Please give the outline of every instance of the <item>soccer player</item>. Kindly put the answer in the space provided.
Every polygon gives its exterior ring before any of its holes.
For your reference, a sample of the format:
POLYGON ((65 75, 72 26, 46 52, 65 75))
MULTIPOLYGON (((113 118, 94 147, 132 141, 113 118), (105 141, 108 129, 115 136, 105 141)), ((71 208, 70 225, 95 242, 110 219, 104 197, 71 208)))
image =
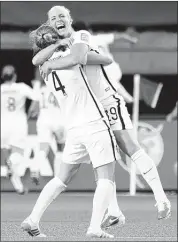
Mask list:
POLYGON ((86 59, 90 44, 90 34, 84 31, 80 31, 72 34, 72 30, 71 25, 72 21, 69 10, 60 6, 51 8, 48 14, 50 22, 54 22, 59 31, 60 36, 64 37, 73 36, 73 42, 71 48, 64 51, 58 51, 53 54, 50 59, 51 66, 55 63, 56 57, 58 61, 57 68, 51 69, 51 72, 46 73, 44 64, 41 69, 45 76, 45 82, 48 88, 53 92, 59 103, 65 122, 65 126, 67 130, 67 134, 63 157, 59 172, 43 189, 29 217, 20 226, 32 236, 44 236, 39 229, 39 221, 43 213, 49 205, 60 193, 66 189, 68 183, 79 168, 85 157, 88 162, 92 161, 93 167, 98 177, 97 187, 93 199, 93 210, 90 225, 87 232, 87 236, 91 237, 106 238, 113 238, 113 236, 101 230, 101 223, 113 192, 114 164, 116 159, 115 142, 114 137, 110 129, 106 115, 102 106, 98 101, 88 85, 85 74, 80 65, 86 63, 86 59), (90 157, 89 160, 88 153, 90 157))
MULTIPOLYGON (((126 107, 124 99, 117 93, 117 83, 111 82, 107 75, 107 72, 102 65, 98 68, 98 65, 94 66, 86 65, 84 68, 90 85, 92 89, 96 96, 102 104, 108 117, 110 124, 116 138, 117 143, 124 153, 127 154, 136 165, 143 177, 151 188, 154 194, 158 211, 158 219, 169 218, 171 211, 171 206, 169 201, 163 189, 155 163, 152 160, 140 146, 137 140, 134 138, 132 130, 132 123, 126 107), (101 78, 97 78, 97 73, 101 78), (95 81, 95 77, 98 82, 95 81), (99 73, 99 68, 101 69, 99 73), (103 77, 101 74, 102 71, 103 77), (100 84, 103 83, 103 85, 100 84)), ((113 218, 113 210, 111 206, 111 214, 107 214, 104 220, 105 220, 107 226, 111 218, 113 218)), ((96 51, 98 49, 92 48, 96 51)))
POLYGON ((7 157, 6 162, 10 173, 9 177, 17 193, 24 194, 26 190, 23 185, 19 173, 20 166, 23 159, 24 149, 27 136, 28 128, 27 119, 25 111, 25 102, 27 98, 34 100, 38 100, 38 93, 34 92, 33 89, 24 83, 20 82, 21 83, 16 83, 17 79, 16 69, 12 65, 8 65, 3 68, 2 73, 2 78, 4 82, 1 86, 1 149, 8 151, 10 155, 7 157))
MULTIPOLYGON (((170 203, 165 194, 159 177, 155 163, 151 159, 141 147, 138 143, 134 138, 132 131, 132 123, 129 116, 125 103, 122 97, 118 95, 120 87, 118 87, 118 82, 112 76, 114 76, 114 72, 111 74, 108 70, 109 64, 107 67, 95 65, 87 65, 84 67, 87 78, 92 90, 95 94, 102 104, 108 117, 110 124, 116 138, 117 143, 120 148, 128 155, 137 166, 141 173, 143 177, 151 188, 154 194, 158 209, 158 219, 167 218, 170 216, 171 207, 170 203)), ((119 220, 118 216, 119 212, 118 213, 116 194, 115 195, 115 204, 113 198, 113 205, 112 201, 108 209, 108 212, 105 217, 103 222, 103 226, 109 226, 119 220)), ((98 46, 95 46, 95 42, 93 40, 93 51, 100 53, 98 46)), ((100 37, 100 46, 102 41, 100 37)))
MULTIPOLYGON (((98 66, 89 66, 87 62, 87 66, 84 68, 90 84, 92 90, 103 105, 109 119, 112 130, 113 129, 117 142, 119 146, 132 160, 137 166, 141 173, 143 177, 151 188, 154 194, 158 211, 158 219, 168 218, 171 213, 171 205, 163 189, 155 163, 151 159, 140 146, 133 136, 132 127, 132 123, 129 116, 125 103, 122 97, 117 95, 117 87, 116 83, 111 83, 103 66, 100 66, 100 71, 98 70, 98 66), (96 77, 101 74, 101 70, 105 79, 96 77)), ((109 214, 106 215, 106 223, 112 217, 119 217, 117 216, 113 216, 113 208, 112 211, 112 216, 109 214)), ((44 69, 48 70, 52 66, 49 62, 45 64, 44 69)), ((57 70, 57 59, 55 65, 53 62, 53 68, 57 70)), ((34 61, 37 62, 37 54, 34 61)), ((53 25, 52 21, 53 27, 55 27, 55 20, 53 25)), ((93 47, 93 50, 96 50, 96 47, 93 47)))
MULTIPOLYGON (((65 139, 65 133, 64 126, 61 115, 59 106, 55 97, 53 93, 49 91, 44 82, 39 80, 34 80, 33 83, 34 89, 38 89, 40 94, 39 101, 39 107, 36 107, 36 102, 31 104, 29 111, 29 116, 33 116, 37 109, 39 113, 36 124, 38 141, 38 147, 36 147, 34 154, 33 165, 31 168, 31 176, 34 183, 39 184, 40 173, 39 175, 40 166, 44 165, 50 150, 52 150, 54 157, 55 157, 57 151, 56 136, 57 136, 58 143, 64 143, 65 139), (58 119, 55 117, 58 116, 58 119)), ((52 170, 54 174, 54 160, 50 162, 52 170)))

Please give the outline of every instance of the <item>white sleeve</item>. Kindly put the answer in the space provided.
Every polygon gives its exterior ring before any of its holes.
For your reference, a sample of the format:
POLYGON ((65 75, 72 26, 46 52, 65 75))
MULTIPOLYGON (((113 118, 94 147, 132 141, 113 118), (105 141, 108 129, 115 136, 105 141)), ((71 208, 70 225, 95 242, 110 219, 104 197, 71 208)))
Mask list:
POLYGON ((86 44, 90 46, 91 42, 90 44, 91 40, 91 36, 89 32, 84 30, 79 31, 75 32, 75 33, 73 37, 73 45, 78 43, 82 43, 86 44))
POLYGON ((36 91, 31 88, 31 87, 24 83, 25 84, 22 84, 21 90, 23 93, 23 95, 29 99, 36 101, 40 100, 39 99, 39 91, 36 91))

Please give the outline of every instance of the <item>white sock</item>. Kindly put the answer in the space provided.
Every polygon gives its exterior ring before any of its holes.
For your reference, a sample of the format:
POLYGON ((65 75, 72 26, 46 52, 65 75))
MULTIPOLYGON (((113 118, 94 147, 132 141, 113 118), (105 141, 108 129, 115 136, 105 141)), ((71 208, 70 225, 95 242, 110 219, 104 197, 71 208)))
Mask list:
POLYGON ((21 182, 21 177, 16 174, 12 174, 12 177, 11 175, 10 179, 15 190, 21 193, 22 192, 24 191, 24 187, 22 181, 21 182))
POLYGON ((56 197, 63 191, 64 191, 67 186, 59 179, 59 178, 55 177, 49 181, 43 189, 40 194, 30 216, 31 220, 35 223, 39 223, 40 220, 43 214, 47 208, 56 197))
POLYGON ((19 192, 23 192, 24 188, 23 184, 21 180, 21 178, 19 174, 19 166, 22 161, 23 157, 20 153, 15 152, 11 154, 9 158, 9 162, 12 170, 12 175, 10 179, 15 190, 19 192))
POLYGON ((47 159, 46 151, 41 150, 37 152, 36 153, 34 161, 33 166, 35 162, 36 163, 36 167, 38 167, 40 171, 40 166, 43 166, 45 163, 46 157, 47 159))
POLYGON ((97 231, 101 229, 101 224, 105 213, 108 206, 113 193, 113 183, 111 180, 105 179, 99 179, 97 183, 97 185, 94 196, 93 201, 93 207, 91 220, 90 224, 90 228, 97 231))
POLYGON ((113 186, 113 194, 111 198, 111 200, 108 207, 108 214, 114 216, 120 216, 121 213, 122 215, 122 212, 119 207, 117 200, 116 185, 114 181, 113 186))
POLYGON ((162 186, 158 172, 155 164, 153 161, 146 153, 143 149, 141 149, 138 151, 131 157, 137 166, 143 177, 151 188, 154 194, 156 202, 163 201, 166 199, 166 196, 162 186))

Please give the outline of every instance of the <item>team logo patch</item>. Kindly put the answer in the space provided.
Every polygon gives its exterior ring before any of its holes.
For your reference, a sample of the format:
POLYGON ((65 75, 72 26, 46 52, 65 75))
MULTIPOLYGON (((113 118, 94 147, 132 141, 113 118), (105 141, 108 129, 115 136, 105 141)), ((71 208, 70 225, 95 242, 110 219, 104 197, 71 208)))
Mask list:
POLYGON ((81 36, 81 40, 88 42, 89 41, 89 37, 86 33, 82 33, 81 36))

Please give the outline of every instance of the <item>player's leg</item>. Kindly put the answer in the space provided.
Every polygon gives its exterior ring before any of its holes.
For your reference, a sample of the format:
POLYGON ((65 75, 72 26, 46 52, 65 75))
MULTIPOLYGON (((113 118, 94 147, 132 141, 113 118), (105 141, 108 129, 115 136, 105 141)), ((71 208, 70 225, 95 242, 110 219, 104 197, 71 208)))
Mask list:
POLYGON ((11 165, 9 162, 9 158, 11 151, 8 147, 1 147, 1 165, 5 165, 7 168, 7 177, 10 178, 12 174, 11 165))
POLYGON ((46 237, 45 235, 40 232, 39 225, 40 220, 42 216, 51 203, 55 200, 57 196, 65 190, 72 177, 76 174, 79 168, 80 164, 71 164, 63 163, 62 161, 60 168, 59 174, 57 175, 52 179, 48 182, 41 192, 29 217, 28 217, 22 222, 21 227, 24 231, 28 232, 31 236, 42 237, 46 237))
MULTIPOLYGON (((51 130, 50 125, 49 117, 40 117, 40 115, 37 121, 37 136, 38 144, 36 148, 35 146, 34 153, 34 157, 31 161, 30 169, 31 173, 31 178, 33 182, 37 185, 39 184, 40 178, 40 167, 43 167, 47 162, 49 152, 52 148, 51 149, 51 144, 53 139, 53 135, 51 130)), ((53 168, 53 164, 52 163, 51 167, 53 171, 51 172, 54 172, 53 168)))
POLYGON ((75 144, 72 140, 67 140, 66 143, 63 155, 63 161, 60 165, 59 172, 54 178, 49 181, 43 189, 39 196, 35 205, 30 215, 27 219, 25 219, 21 225, 22 229, 29 233, 31 236, 35 236, 44 237, 45 235, 40 232, 39 226, 39 222, 43 214, 48 207, 51 203, 59 194, 65 190, 72 177, 75 175, 78 170, 80 166, 80 158, 82 155, 82 151, 80 155, 80 145, 75 144), (77 145, 77 150, 76 148, 77 145))
POLYGON ((27 193, 28 190, 24 186, 22 182, 20 174, 20 169, 19 171, 20 166, 23 161, 23 150, 20 148, 14 146, 14 147, 11 148, 11 153, 9 157, 8 162, 10 164, 11 168, 11 174, 10 178, 9 178, 13 186, 17 193, 22 195, 26 193, 27 193))
POLYGON ((108 130, 92 134, 90 138, 86 142, 86 146, 90 156, 97 178, 97 185, 94 196, 93 201, 93 208, 91 220, 90 225, 87 232, 87 236, 92 237, 98 237, 113 238, 113 235, 108 234, 101 230, 101 226, 104 215, 109 205, 111 198, 113 194, 113 187, 114 175, 116 155, 115 144, 115 140, 112 132, 108 126, 108 130))
POLYGON ((153 161, 140 146, 138 142, 134 137, 131 121, 128 113, 123 101, 119 102, 118 100, 118 111, 120 118, 120 122, 121 128, 116 129, 116 127, 114 124, 112 128, 118 145, 131 159, 136 165, 143 177, 151 188, 154 194, 158 207, 158 219, 165 218, 169 217, 171 208, 170 203, 167 198, 162 186, 158 172, 155 164, 153 161))
POLYGON ((13 120, 14 121, 10 128, 11 132, 11 135, 9 141, 9 146, 11 149, 11 153, 8 159, 7 163, 9 163, 11 167, 12 174, 10 177, 10 181, 11 181, 16 192, 23 195, 24 194, 28 191, 27 188, 25 188, 22 182, 20 172, 20 167, 24 161, 24 151, 27 134, 27 124, 26 117, 20 116, 13 120))
POLYGON ((9 122, 9 118, 5 118, 5 117, 1 119, 1 166, 3 161, 4 161, 4 164, 7 168, 7 176, 9 179, 12 174, 11 165, 9 162, 9 157, 11 152, 11 148, 9 146, 9 142, 11 134, 9 133, 12 133, 8 131, 10 131, 11 123, 9 122))
MULTIPOLYGON (((119 226, 123 226, 125 223, 125 217, 118 204, 117 198, 116 187, 115 179, 114 177, 113 184, 113 193, 111 197, 109 205, 106 213, 103 219, 101 227, 103 228, 107 228, 111 226, 117 225, 119 226)), ((96 171, 94 169, 95 180, 97 184, 98 178, 98 176, 96 171)))

